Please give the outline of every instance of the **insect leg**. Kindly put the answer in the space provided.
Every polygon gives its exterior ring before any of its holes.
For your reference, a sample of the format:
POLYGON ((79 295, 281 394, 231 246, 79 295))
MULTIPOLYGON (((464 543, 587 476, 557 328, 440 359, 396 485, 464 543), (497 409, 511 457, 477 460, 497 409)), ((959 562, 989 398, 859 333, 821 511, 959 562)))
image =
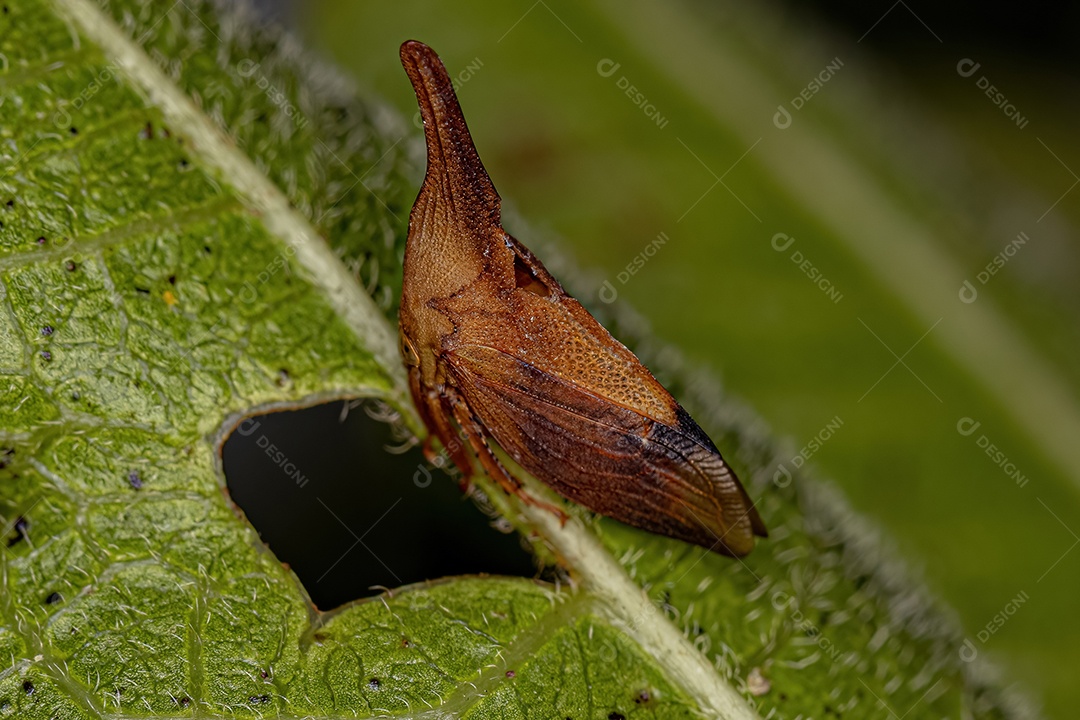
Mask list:
POLYGON ((425 388, 421 381, 418 368, 411 368, 409 374, 410 387, 414 400, 425 426, 432 431, 423 442, 423 451, 426 459, 433 465, 437 465, 438 454, 434 452, 433 441, 438 439, 447 455, 462 474, 461 488, 466 491, 470 485, 469 480, 473 470, 462 439, 458 437, 449 418, 448 408, 442 403, 438 392, 425 388))
MULTIPOLYGON (((447 395, 450 391, 447 387, 441 390, 431 392, 428 400, 432 406, 431 414, 437 418, 437 427, 439 436, 446 435, 452 438, 452 450, 448 450, 455 464, 461 472, 459 487, 463 494, 469 495, 472 491, 473 487, 471 479, 475 469, 471 458, 466 450, 466 446, 472 447, 472 442, 463 428, 458 430, 451 419, 456 419, 452 404, 447 400, 447 395)), ((441 441, 445 447, 449 447, 445 441, 441 441)))
POLYGON ((564 526, 569 517, 561 508, 553 504, 537 499, 522 489, 522 482, 507 471, 499 459, 495 456, 482 432, 481 428, 465 401, 453 391, 448 389, 447 398, 457 422, 461 427, 485 469, 492 479, 496 481, 506 493, 517 495, 525 504, 553 512, 559 519, 564 526))

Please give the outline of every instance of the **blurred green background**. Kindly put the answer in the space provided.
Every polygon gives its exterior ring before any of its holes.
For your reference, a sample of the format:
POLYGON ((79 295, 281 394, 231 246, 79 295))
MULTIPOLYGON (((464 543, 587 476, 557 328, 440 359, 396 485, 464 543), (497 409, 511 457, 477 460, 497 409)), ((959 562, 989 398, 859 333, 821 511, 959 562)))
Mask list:
POLYGON ((746 400, 817 472, 840 485, 858 510, 879 522, 932 588, 956 610, 976 652, 991 655, 1057 718, 1071 717, 1080 703, 1080 615, 1075 611, 1080 590, 1080 469, 1071 454, 1080 439, 1077 223, 1080 219, 1080 146, 1076 138, 1075 11, 1061 8, 950 10, 901 2, 808 6, 617 2, 613 0, 443 3, 310 1, 275 4, 278 17, 353 77, 361 92, 382 97, 412 120, 416 104, 398 61, 398 44, 411 37, 434 46, 459 84, 460 98, 481 155, 502 196, 534 229, 508 228, 528 244, 540 231, 595 279, 579 299, 594 307, 616 295, 648 319, 656 335, 721 376, 729 392, 746 400), (960 300, 965 280, 978 292, 972 303, 960 300), (978 276, 1005 250, 997 273, 978 276), (625 271, 643 253, 644 264, 632 274, 625 271))

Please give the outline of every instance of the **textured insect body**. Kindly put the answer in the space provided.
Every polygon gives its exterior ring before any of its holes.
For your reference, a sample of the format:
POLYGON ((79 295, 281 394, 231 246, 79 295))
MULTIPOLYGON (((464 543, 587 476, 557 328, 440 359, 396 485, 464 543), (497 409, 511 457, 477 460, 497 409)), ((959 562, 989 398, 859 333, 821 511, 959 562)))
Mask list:
POLYGON ((401 347, 414 400, 432 437, 440 441, 467 481, 474 469, 466 445, 475 452, 485 470, 503 488, 565 517, 561 510, 529 496, 493 453, 489 442, 497 443, 516 463, 564 497, 625 523, 738 557, 752 550, 754 535, 766 536, 766 529, 746 493, 709 438, 630 351, 610 335, 501 224, 500 199, 477 154, 449 78, 438 56, 424 44, 410 40, 401 46, 401 59, 416 93, 424 123, 428 157, 427 173, 410 217, 400 315, 401 347))

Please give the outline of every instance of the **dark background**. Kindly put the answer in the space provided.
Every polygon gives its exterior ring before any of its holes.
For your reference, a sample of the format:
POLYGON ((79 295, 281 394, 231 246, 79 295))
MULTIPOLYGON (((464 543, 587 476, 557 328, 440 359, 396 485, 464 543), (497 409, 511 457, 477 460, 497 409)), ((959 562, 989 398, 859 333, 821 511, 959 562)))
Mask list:
POLYGON ((225 472, 233 501, 241 507, 280 559, 288 563, 301 580, 316 606, 324 610, 390 588, 443 576, 485 572, 533 577, 536 568, 518 536, 493 528, 494 519, 466 498, 448 474, 430 467, 417 446, 401 453, 402 443, 391 436, 389 424, 373 419, 364 406, 354 407, 349 402, 335 402, 298 411, 266 414, 240 426, 248 435, 233 433, 223 451, 225 472))

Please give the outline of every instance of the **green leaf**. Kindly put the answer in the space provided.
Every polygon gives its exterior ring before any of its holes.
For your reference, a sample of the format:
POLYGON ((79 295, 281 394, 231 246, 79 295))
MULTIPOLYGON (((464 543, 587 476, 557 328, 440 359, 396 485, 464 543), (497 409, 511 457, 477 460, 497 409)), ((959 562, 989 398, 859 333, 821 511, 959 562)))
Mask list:
MULTIPOLYGON (((223 494, 218 445, 240 418, 268 407, 307 405, 340 396, 387 401, 413 431, 420 429, 404 393, 392 326, 405 218, 418 178, 417 133, 375 103, 356 100, 327 69, 315 67, 284 39, 242 15, 217 16, 209 4, 40 0, 5 4, 0 20, 3 173, 0 177, 0 389, 0 513, 4 522, 0 613, 0 718, 201 717, 346 717, 429 712, 474 717, 881 717, 883 712, 940 717, 1024 717, 1027 711, 1006 701, 979 662, 965 663, 958 632, 830 489, 800 475, 784 487, 769 486, 779 455, 752 416, 670 361, 652 363, 751 481, 773 535, 743 562, 729 559, 579 512, 563 528, 555 517, 488 490, 492 502, 573 580, 562 587, 515 578, 453 578, 410 586, 327 613, 314 611, 297 579, 275 559, 223 494)), ((649 361, 658 351, 618 313, 607 322, 649 361)))

